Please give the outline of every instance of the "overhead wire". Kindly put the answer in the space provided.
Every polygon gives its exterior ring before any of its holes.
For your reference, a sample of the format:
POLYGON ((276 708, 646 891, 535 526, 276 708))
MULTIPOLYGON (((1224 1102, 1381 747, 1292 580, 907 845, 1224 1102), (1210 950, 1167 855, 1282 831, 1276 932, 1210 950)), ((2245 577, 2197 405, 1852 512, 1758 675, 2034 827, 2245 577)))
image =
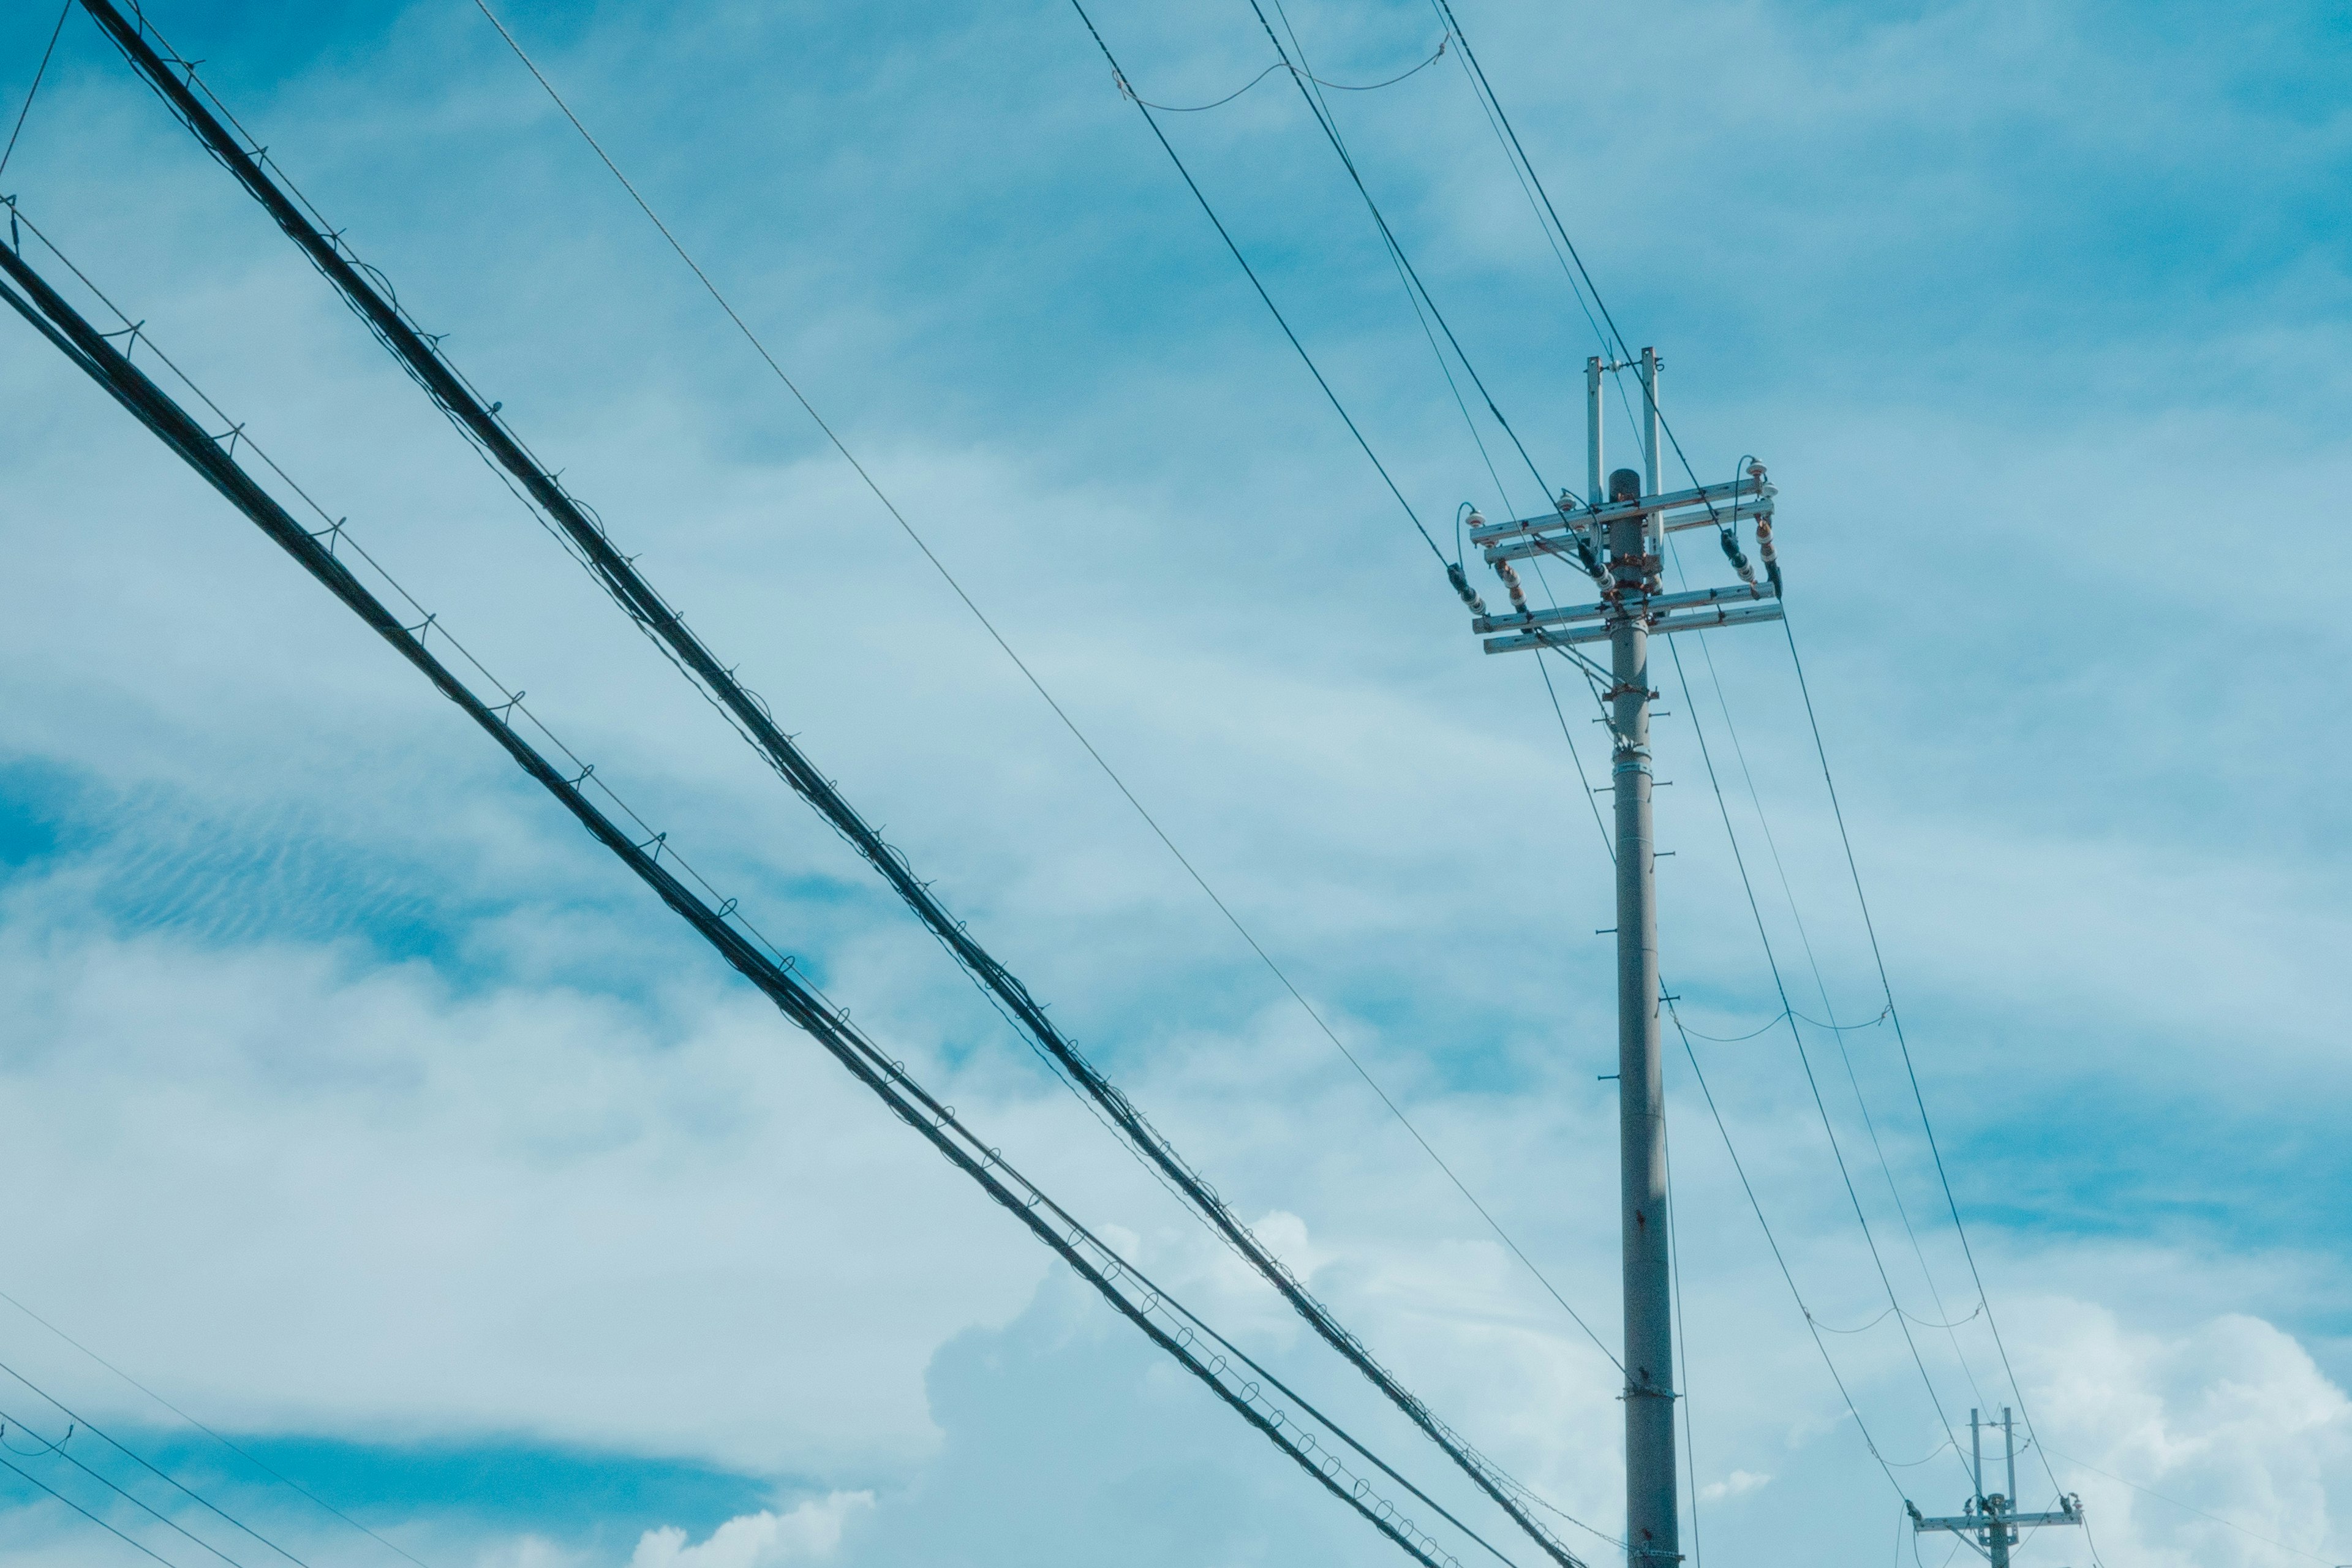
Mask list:
MULTIPOLYGON (((1753 811, 1801 946, 1829 1022, 1824 1023, 1787 1009, 1792 1034, 1800 1019, 1832 1034, 1874 1159, 1936 1311, 1937 1319, 1952 1319, 1895 1173, 1844 1036, 1851 1030, 1835 1023, 1836 1010, 1748 758, 1734 710, 1713 656, 1711 640, 1703 637, 1698 640, 1702 659, 1753 811)), ((1990 1406, 1954 1326, 1947 1334, 1951 1352, 1980 1408, 1990 1406)), ((1669 538, 1668 550, 1678 581, 1688 585, 1676 544, 1669 538)), ((1698 725, 1696 702, 1684 678, 1685 700, 1696 734, 1698 725)), ((1891 999, 1868 1026, 1895 1018, 1891 999)), ((1718 802, 1727 836, 1732 832, 1731 820, 1717 788, 1718 802)), ((1685 676, 1676 643, 1673 653, 1678 678, 1685 676)), ((1760 938, 1765 929, 1759 908, 1753 911, 1760 938)), ((1825 1127, 1829 1126, 1826 1106, 1821 1107, 1825 1127)), ((1739 865, 1744 883, 1747 870, 1743 858, 1739 865)), ((1710 754, 1708 763, 1711 784, 1715 780, 1710 754)), ((1768 960, 1771 959, 1769 940, 1765 938, 1768 960)), ((1780 982, 1777 962, 1773 963, 1776 984, 1780 982)), ((1887 1282, 1890 1303, 1894 1305, 1891 1281, 1887 1282)), ((1702 733, 1699 738, 1703 754, 1706 746, 1702 733)), ((1741 466, 1735 464, 1735 479, 1741 466)))
MULTIPOLYGON (((233 1568, 246 1568, 240 1562, 191 1531, 125 1488, 82 1461, 62 1440, 44 1445, 50 1455, 64 1459, 90 1479, 159 1523, 233 1568)), ((0 1429, 13 1424, 22 1430, 32 1430, 6 1410, 0 1407, 0 1429)))
POLYGON ((212 1500, 133 1449, 33 1382, 15 1367, 0 1362, 0 1371, 68 1417, 72 1429, 87 1430, 194 1503, 259 1544, 299 1568, 309 1568, 302 1559, 215 1504, 212 1500))
POLYGON ((1784 618, 1783 628, 1804 710, 1888 1013, 1935 1169, 1979 1300, 1985 1304, 1987 1324, 2032 1443, 2053 1488, 2060 1486, 2039 1440, 2021 1384, 2015 1373, 1957 1202, 1891 987, 1891 983, 1830 765, 1818 720, 1791 628, 1784 618))
POLYGON ((152 1561, 165 1564, 165 1568, 180 1568, 173 1560, 163 1556, 98 1515, 90 1511, 4 1458, 0 1458, 0 1465, 31 1485, 152 1561))
MULTIPOLYGON (((1731 821, 1703 725, 1699 721, 1676 644, 1669 638, 1668 646, 1711 787, 1714 792, 1738 871, 1809 1089, 1815 1104, 1843 1183, 1890 1306, 1899 1304, 1866 1214, 1856 1189, 1788 997, 1784 980, 1731 821)), ((1906 1320, 1898 1320, 1906 1344, 1948 1437, 1953 1428, 1906 1320)))
POLYGON ((640 843, 622 830, 581 792, 593 768, 571 778, 558 772, 509 722, 514 701, 493 708, 454 675, 425 645, 433 621, 411 626, 400 622, 318 537, 304 530, 227 455, 225 437, 208 436, 14 253, 0 248, 0 265, 16 287, 0 289, 6 301, 431 680, 724 958, 918 1132, 1060 1256, 1111 1304, 1328 1490, 1428 1568, 1452 1568, 1454 1559, 1363 1482, 1342 1484, 1347 1468, 1272 1406, 1261 1412, 1259 1385, 1230 1381, 1229 1363, 1196 1353, 1191 1327, 1163 1328, 1152 1315, 1166 1312, 1171 1298, 1020 1173, 849 1022, 847 1014, 746 940, 662 864, 663 834, 640 843), (1132 1277, 1136 1295, 1124 1293, 1119 1281, 1132 1277))
POLYGON ((1 1300, 216 1444, 234 1454, 279 1485, 284 1486, 343 1523, 367 1536, 419 1568, 431 1566, 263 1461, 212 1426, 200 1420, 32 1309, 4 1289, 0 1289, 1 1300))
POLYGON ((5 147, 0 150, 0 174, 4 174, 23 130, 36 97, 41 86, 65 24, 75 0, 63 0, 58 16, 5 147))
MULTIPOLYGON (((1361 1342, 1337 1324, 1127 1100, 1045 1020, 1042 1009, 912 875, 904 856, 882 843, 774 724, 765 706, 750 698, 573 500, 521 447, 390 300, 362 277, 333 235, 315 228, 245 146, 226 132, 148 43, 145 19, 132 28, 106 0, 83 0, 153 89, 263 205, 453 418, 460 420, 562 528, 634 620, 666 644, 755 736, 772 764, 877 867, 954 954, 1021 1015, 1034 1035, 1293 1307, 1557 1558, 1564 1552, 1510 1496, 1467 1446, 1370 1358, 1361 1342)), ((1186 869, 1369 1083, 1370 1076, 1127 787, 1016 655, 1014 661, 1186 869)), ((591 136, 590 144, 657 226, 661 221, 591 136)), ((547 80, 485 4, 480 7, 544 86, 547 80)), ((690 266, 695 265, 666 225, 660 230, 690 266)), ((1391 1100, 1388 1105, 1417 1140, 1421 1135, 1391 1100)), ((727 305, 705 272, 696 268, 706 288, 727 305)), ((557 95, 557 102, 577 128, 581 123, 557 95)), ((840 439, 820 420, 820 426, 847 457, 840 439)), ((869 473, 856 469, 888 504, 869 473)), ((786 384, 807 408, 807 401, 786 376, 786 384)))
MULTIPOLYGON (((1630 343, 1611 313, 1543 183, 1491 84, 1467 35, 1454 12, 1449 0, 1431 0, 1433 7, 1451 34, 1460 42, 1465 70, 1474 81, 1476 94, 1499 138, 1506 143, 1508 159, 1516 175, 1524 171, 1523 185, 1550 222, 1546 230, 1548 242, 1556 231, 1559 242, 1555 249, 1570 277, 1572 287, 1580 281, 1582 287, 1576 290, 1580 306, 1589 291, 1591 303, 1587 311, 1589 321, 1597 310, 1599 319, 1591 323, 1604 338, 1604 347, 1612 342, 1617 355, 1630 361, 1633 355, 1630 343)), ((2032 1430, 2025 1401, 1998 1328, 1997 1319, 1991 1314, 1980 1274, 1951 1192, 1948 1177, 1934 1137, 1913 1062, 1892 997, 1891 985, 1886 977, 1884 960, 1862 891, 1858 870, 1843 819, 1842 809, 1836 805, 1833 783, 1831 779, 1824 748, 1822 743, 1818 723, 1808 689, 1805 693, 1805 707, 1822 763, 1825 782, 1831 784, 1833 806, 1858 900, 1863 901, 1865 925, 1869 930, 1874 959, 1878 965, 1883 990, 1886 995, 1888 1019, 1895 1024, 1896 1036, 1935 1162, 1938 1178, 1943 1186, 1980 1302, 1987 1303, 1987 1321, 2001 1357, 2003 1370, 2019 1402, 2020 1412, 2026 1416, 2030 1437, 2032 1430)), ((1654 391, 1644 385, 1643 394, 1649 413, 1657 419, 1661 431, 1665 434, 1675 457, 1695 489, 1703 489, 1696 471, 1668 421, 1656 403, 1654 391)), ((1797 660, 1793 634, 1784 618, 1784 634, 1788 637, 1793 663, 1797 662, 1801 689, 1804 687, 1801 661, 1797 660)), ((1956 1342, 1955 1350, 1965 1371, 1968 1365, 1965 1355, 1959 1352, 1956 1342)), ((1858 1194, 1853 1199, 1858 1218, 1863 1218, 1858 1194)), ((1931 1399, 1935 1399, 1933 1382, 1927 1378, 1931 1399)), ((1809 1082, 1811 1077, 1809 1058, 1805 1065, 1809 1082)), ((1760 910, 1757 912, 1759 934, 1762 931, 1760 910)), ((1925 1362, 1919 1362, 1919 1370, 1926 1378, 1925 1362)), ((1825 1107, 1822 1107, 1825 1129, 1828 1125, 1825 1107)), ((1923 1271, 1927 1268, 1923 1252, 1919 1255, 1923 1271)), ((1881 1278, 1885 1279, 1883 1262, 1878 1265, 1881 1278)), ((1852 1186, 1850 1175, 1845 1179, 1851 1195, 1852 1186)), ((1839 1155, 1839 1164, 1843 1173, 1843 1154, 1839 1155)), ((1933 1294, 1932 1270, 1927 1271, 1933 1294)), ((1916 1345, 1913 1347, 1914 1359, 1917 1360, 1916 1345)), ((1906 1212, 1905 1218, 1906 1229, 1910 1229, 1906 1212)), ((1875 1261, 1876 1248, 1874 1241, 1872 1250, 1875 1261)), ((1916 1231, 1913 1235, 1915 1247, 1918 1245, 1916 1231)), ((1777 962, 1773 966, 1778 984, 1777 962)), ((1948 1418, 1943 1419, 1948 1434, 1948 1418)), ((1624 393, 1621 384, 1619 390, 1621 398, 1624 393)), ((1936 1399, 1940 1418, 1940 1401, 1936 1399)), ((1893 1300, 1891 1282, 1887 1289, 1893 1300)), ((1909 1339, 1907 1327, 1905 1331, 1906 1342, 1909 1339)), ((1803 1056, 1801 1037, 1799 1053, 1803 1056)), ((1834 1131, 1830 1132, 1834 1148, 1834 1131)), ((1727 812, 1725 826, 1729 829, 1727 812)), ((1675 657, 1679 670, 1679 653, 1675 657)), ((1696 719, 1694 712, 1693 721, 1696 728, 1696 719)), ((1876 1143, 1874 1127, 1872 1135, 1876 1143)), ((1749 900, 1753 905, 1752 888, 1749 900)), ((1815 1097, 1820 1100, 1816 1085, 1815 1097)), ((1864 1218, 1865 1232, 1868 1222, 1864 1218)))
MULTIPOLYGON (((1197 113, 1222 107, 1238 99, 1279 69, 1297 69, 1286 60, 1267 67, 1234 91, 1206 104, 1185 106, 1169 105, 1143 99, 1129 87, 1129 93, 1139 102, 1160 112, 1179 113, 1197 113)), ((1341 84, 1318 77, 1314 79, 1318 85, 1337 90, 1358 92, 1371 91, 1396 85, 1434 64, 1445 52, 1450 37, 1449 33, 1431 55, 1408 69, 1383 81, 1368 84, 1341 84)))
MULTIPOLYGON (((1553 490, 1502 413, 1370 193, 1327 106, 1311 84, 1315 81, 1295 32, 1278 0, 1273 2, 1300 58, 1293 71, 1294 79, 1315 121, 1339 157, 1375 225, 1386 248, 1407 284, 1408 295, 1417 295, 1445 337, 1493 417, 1510 440, 1548 500, 1553 490)), ((1286 64, 1290 58, 1259 1, 1248 0, 1267 37, 1286 64)))

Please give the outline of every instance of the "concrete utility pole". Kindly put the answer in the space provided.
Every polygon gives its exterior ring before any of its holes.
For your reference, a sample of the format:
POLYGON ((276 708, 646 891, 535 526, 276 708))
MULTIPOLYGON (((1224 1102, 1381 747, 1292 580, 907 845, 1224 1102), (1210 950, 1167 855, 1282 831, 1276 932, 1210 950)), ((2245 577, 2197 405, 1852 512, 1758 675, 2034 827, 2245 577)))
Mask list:
POLYGON ((2019 1526, 2081 1525, 2084 1519, 2080 1497, 2070 1494, 2061 1498, 2059 1511, 2031 1514, 2016 1513, 2016 1455, 2012 1412, 2004 1406, 2001 1417, 2006 1463, 2006 1493, 1987 1494, 1983 1485, 1982 1424, 1979 1410, 1970 1410, 1972 1485, 1976 1495, 1969 1500, 1961 1517, 1927 1518, 1906 1500, 1906 1507, 1915 1524, 1915 1533, 1952 1532, 1973 1543, 1994 1568, 2010 1568, 2011 1549, 2020 1542, 2019 1526))
POLYGON ((1514 613, 1494 616, 1458 575, 1455 587, 1475 612, 1473 626, 1488 653, 1556 650, 1591 677, 1612 729, 1615 833, 1627 1510, 1628 1568, 1662 1568, 1679 1561, 1670 1246, 1667 1212, 1650 721, 1649 639, 1654 636, 1780 616, 1780 574, 1771 542, 1772 489, 1759 463, 1729 483, 1664 493, 1660 466, 1659 356, 1645 347, 1637 364, 1588 360, 1588 499, 1563 494, 1550 513, 1498 524, 1472 516, 1469 536, 1509 590, 1514 613), (1741 580, 1739 584, 1669 594, 1660 592, 1667 532, 1711 526, 1741 580), (1604 393, 1610 375, 1638 369, 1643 472, 1620 468, 1603 479, 1604 393), (1598 604, 1532 609, 1511 562, 1546 556, 1588 573, 1601 592, 1598 604), (1760 584, 1738 541, 1740 522, 1751 522, 1769 582, 1760 584), (1574 646, 1608 642, 1612 662, 1605 671, 1574 646))

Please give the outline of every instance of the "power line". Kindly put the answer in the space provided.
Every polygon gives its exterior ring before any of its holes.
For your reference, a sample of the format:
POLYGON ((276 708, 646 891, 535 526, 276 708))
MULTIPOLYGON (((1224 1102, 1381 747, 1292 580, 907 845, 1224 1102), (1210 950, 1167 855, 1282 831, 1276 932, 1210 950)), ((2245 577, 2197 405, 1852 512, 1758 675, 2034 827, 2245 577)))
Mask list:
MULTIPOLYGON (((1294 79, 1311 113, 1341 162, 1378 229, 1388 252, 1406 281, 1409 295, 1417 294, 1437 323, 1495 419, 1512 442, 1548 500, 1552 489, 1499 409, 1372 196, 1328 108, 1309 84, 1316 80, 1307 69, 1304 49, 1278 0, 1273 0, 1286 29, 1291 32, 1292 47, 1299 49, 1299 64, 1293 68, 1294 79)), ((1249 2, 1269 40, 1286 64, 1289 58, 1258 0, 1249 2)))
POLYGON ((45 75, 64 26, 75 0, 65 0, 53 30, 30 84, 5 148, 0 150, 0 173, 4 173, 16 146, 45 75))
POLYGON ((227 455, 222 439, 210 437, 13 253, 0 249, 0 266, 23 291, 0 287, 6 301, 399 652, 494 740, 729 963, 942 1154, 1058 1254, 1110 1303, 1330 1492, 1427 1568, 1453 1568, 1435 1555, 1436 1542, 1356 1477, 1352 1487, 1337 1478, 1349 1474, 1335 1456, 1318 1458, 1315 1444, 1277 1409, 1262 1410, 1258 1384, 1243 1385, 1220 1357, 1213 1365, 1195 1351, 1192 1328, 1165 1329, 1153 1314, 1167 1314, 1171 1298, 1024 1176, 848 1021, 847 1015, 741 936, 661 862, 660 836, 641 844, 626 834, 582 792, 591 769, 573 779, 560 773, 509 723, 507 711, 489 706, 425 647, 432 622, 406 626, 315 536, 304 530, 227 455))
MULTIPOLYGON (((1209 103, 1189 106, 1175 106, 1147 100, 1129 89, 1129 95, 1147 107, 1161 112, 1177 113, 1202 112, 1222 107, 1243 96, 1276 70, 1285 69, 1298 70, 1286 60, 1267 67, 1237 89, 1209 103)), ((1400 83, 1433 65, 1444 54, 1452 36, 1448 34, 1431 55, 1405 71, 1381 82, 1355 85, 1329 81, 1318 76, 1312 79, 1318 85, 1338 90, 1359 92, 1377 90, 1400 83)))
MULTIPOLYGON (((1457 1436, 1378 1363, 1255 1238, 1129 1101, 1052 1026, 1028 992, 950 916, 898 853, 884 843, 778 727, 767 707, 748 694, 582 508, 499 421, 415 324, 365 278, 335 237, 318 229, 153 50, 104 0, 84 0, 152 88, 261 203, 451 417, 523 488, 570 540, 611 596, 722 705, 775 769, 881 871, 956 957, 1022 1017, 1033 1036, 1308 1323, 1558 1559, 1564 1553, 1457 1436)), ((750 329, 557 94, 556 103, 748 337, 750 329)), ((1256 942, 1130 792, 1129 801, 1254 948, 1256 942)), ((551 96, 554 89, 484 4, 480 7, 551 96)), ((1015 662, 1091 753, 1095 749, 1015 655, 1015 662)), ((809 403, 762 347, 760 352, 814 418, 809 403)), ((855 466, 845 446, 820 418, 819 426, 855 466)), ((1123 793, 1127 787, 1096 752, 1095 758, 1123 793)), ((1287 978, 1260 947, 1260 956, 1287 986, 1287 978)), ((858 466, 870 489, 889 504, 869 473, 858 466)))
POLYGON ((1117 58, 1080 0, 1072 0, 1072 5, 1109 66, 1121 93, 1133 102, 1251 284, 1353 437, 1441 564, 1445 557, 1324 375, 1155 119, 1150 110, 1135 95, 1117 58))
MULTIPOLYGON (((91 1467, 68 1450, 65 1440, 44 1444, 50 1454, 62 1458, 105 1488, 164 1526, 233 1568, 244 1568, 243 1564, 196 1535, 91 1467)), ((0 1427, 12 1424, 27 1432, 31 1429, 5 1410, 0 1410, 0 1427)))
POLYGON ((2060 1487, 2033 1426, 2021 1384, 2016 1377, 1957 1204, 1894 996, 1887 971, 1828 760, 1824 743, 1793 634, 1783 620, 1784 631, 1827 793, 1890 1017, 1938 1179, 1979 1300, 1985 1303, 1987 1322, 2032 1445, 2054 1489, 2060 1487))
POLYGON ((243 1533, 299 1568, 309 1568, 302 1559, 259 1533, 68 1406, 11 1366, 0 1362, 0 1370, 68 1417, 75 1428, 87 1430, 192 1500, 243 1533))
POLYGON ((0 1468, 4 1468, 122 1542, 145 1556, 170 1568, 179 1568, 172 1560, 161 1555, 106 1521, 66 1497, 4 1458, 0 1458, 0 1468))
MULTIPOLYGON (((1705 766, 1722 818, 1746 897, 1803 1071, 1845 1190, 1890 1305, 1899 1305, 1824 1101, 1787 994, 1786 988, 1732 823, 1676 645, 1670 641, 1669 647, 1705 766)), ((1947 1436, 1953 1436, 1951 1424, 1905 1319, 1898 1324, 1947 1436)))

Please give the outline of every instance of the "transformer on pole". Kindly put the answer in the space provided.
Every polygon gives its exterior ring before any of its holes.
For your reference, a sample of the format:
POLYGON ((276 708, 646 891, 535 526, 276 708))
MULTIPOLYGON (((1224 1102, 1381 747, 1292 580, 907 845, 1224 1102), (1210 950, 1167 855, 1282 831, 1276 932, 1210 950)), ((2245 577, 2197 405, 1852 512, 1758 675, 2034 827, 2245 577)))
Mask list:
POLYGON ((1549 513, 1495 524, 1473 515, 1469 535, 1510 592, 1512 613, 1494 616, 1457 575, 1455 587, 1475 612, 1473 626, 1489 654, 1560 649, 1606 641, 1611 652, 1605 689, 1595 661, 1572 654, 1593 675, 1612 733, 1615 835, 1627 1501, 1628 1568, 1664 1568, 1679 1560, 1670 1248, 1665 1169, 1653 818, 1648 647, 1651 637, 1780 617, 1780 575, 1770 538, 1774 491, 1759 463, 1729 482, 1666 493, 1660 466, 1659 356, 1646 347, 1636 363, 1587 362, 1588 499, 1563 495, 1549 513), (1661 590, 1666 533, 1713 527, 1740 581, 1733 584, 1667 594, 1661 590), (1619 468, 1603 479, 1603 391, 1608 376, 1630 369, 1640 374, 1643 472, 1619 468), (1568 607, 1530 607, 1512 562, 1554 556, 1592 578, 1599 601, 1568 607), (1740 524, 1752 527, 1767 579, 1760 584, 1739 542, 1740 524))

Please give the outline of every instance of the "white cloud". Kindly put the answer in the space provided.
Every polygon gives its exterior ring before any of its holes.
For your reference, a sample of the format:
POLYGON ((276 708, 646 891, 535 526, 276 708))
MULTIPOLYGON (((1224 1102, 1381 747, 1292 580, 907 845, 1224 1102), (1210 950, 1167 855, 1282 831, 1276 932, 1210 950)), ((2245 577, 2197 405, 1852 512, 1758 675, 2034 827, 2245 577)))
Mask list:
POLYGON ((1700 1488, 1699 1496, 1702 1501, 1713 1502, 1750 1492, 1769 1483, 1773 1477, 1735 1468, 1721 1480, 1707 1483, 1700 1488))
POLYGON ((719 1526, 705 1542, 689 1545, 687 1531, 673 1525, 646 1531, 630 1558, 630 1568, 768 1568, 776 1563, 832 1556, 851 1520, 873 1510, 873 1493, 834 1491, 824 1499, 803 1501, 784 1514, 768 1510, 734 1518, 719 1526))

